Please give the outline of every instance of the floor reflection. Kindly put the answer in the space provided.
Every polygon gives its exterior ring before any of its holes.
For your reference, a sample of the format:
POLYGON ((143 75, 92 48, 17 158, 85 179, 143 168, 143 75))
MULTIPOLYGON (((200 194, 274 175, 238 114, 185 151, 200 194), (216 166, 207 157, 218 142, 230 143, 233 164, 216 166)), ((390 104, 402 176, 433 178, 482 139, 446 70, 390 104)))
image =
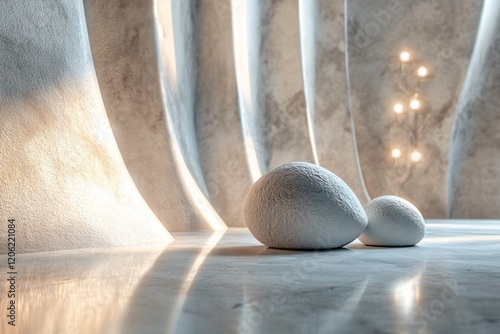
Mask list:
POLYGON ((463 236, 441 237, 434 237, 425 239, 424 243, 429 244, 434 243, 438 244, 455 243, 460 244, 473 242, 490 241, 500 241, 500 235, 472 235, 470 236, 463 236))
MULTIPOLYGON (((388 300, 388 286, 394 286, 402 280, 412 282, 420 275, 425 264, 425 257, 418 258, 401 270, 394 268, 395 262, 389 260, 379 261, 373 252, 362 254, 355 251, 347 252, 332 251, 313 254, 305 253, 300 256, 296 255, 290 262, 277 257, 261 268, 245 275, 243 283, 243 297, 241 302, 238 333, 271 333, 279 331, 294 333, 350 333, 363 317, 369 318, 373 307, 378 312, 384 310, 396 318, 393 304, 388 300), (379 269, 384 267, 388 268, 387 273, 379 269), (272 268, 282 268, 280 272, 272 268)), ((408 312, 416 295, 409 296, 409 291, 405 291, 408 312)), ((380 330, 384 330, 384 324, 380 324, 380 330)))
POLYGON ((403 333, 450 332, 456 333, 493 332, 500 322, 500 317, 496 311, 500 305, 500 297, 493 292, 500 291, 500 263, 496 261, 500 247, 498 242, 482 241, 476 243, 431 241, 443 237, 442 231, 448 231, 447 238, 496 237, 496 230, 481 230, 483 234, 465 237, 458 227, 442 228, 428 228, 429 234, 419 246, 400 248, 366 247, 356 242, 343 249, 315 252, 269 249, 254 239, 246 229, 231 229, 225 233, 196 232, 174 233, 175 241, 164 249, 134 249, 92 250, 29 254, 19 258, 19 308, 17 332, 1 322, 0 333, 75 333, 81 334, 92 333, 314 333, 393 332, 403 333))
POLYGON ((199 253, 191 267, 187 273, 183 282, 178 292, 177 300, 174 305, 173 310, 170 316, 166 316, 169 320, 166 324, 169 329, 169 332, 174 333, 176 328, 177 323, 184 306, 187 297, 192 284, 198 272, 205 261, 207 257, 220 240, 224 234, 224 232, 214 232, 202 246, 199 253))
POLYGON ((420 297, 420 275, 417 276, 409 280, 397 285, 394 289, 394 296, 395 306, 397 310, 406 316, 410 315, 414 310, 416 304, 418 304, 420 297))
MULTIPOLYGON (((15 327, 9 326, 2 320, 0 333, 38 334, 43 333, 65 334, 84 333, 118 333, 129 301, 137 284, 145 273, 149 271, 162 249, 133 247, 131 248, 119 248, 108 251, 104 250, 88 250, 53 252, 21 255, 17 259, 17 292, 16 300, 18 307, 15 327)), ((4 297, 3 293, 0 308, 5 311, 4 297)), ((6 290, 6 282, 2 281, 2 292, 6 290)))
POLYGON ((137 286, 129 304, 127 315, 122 324, 120 333, 169 333, 182 332, 177 326, 185 306, 186 300, 190 293, 191 287, 211 250, 215 247, 225 232, 190 232, 188 233, 177 233, 175 241, 165 249, 148 272, 142 278, 137 286))

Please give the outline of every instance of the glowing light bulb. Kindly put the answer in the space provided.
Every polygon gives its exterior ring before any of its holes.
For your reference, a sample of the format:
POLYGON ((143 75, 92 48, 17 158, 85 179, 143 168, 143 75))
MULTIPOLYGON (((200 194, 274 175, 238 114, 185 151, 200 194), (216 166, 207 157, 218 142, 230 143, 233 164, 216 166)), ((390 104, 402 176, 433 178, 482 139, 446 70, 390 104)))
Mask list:
POLYGON ((398 149, 396 148, 392 150, 391 153, 392 157, 397 159, 397 158, 401 157, 401 151, 398 149))
POLYGON ((412 110, 419 110, 421 107, 421 102, 418 98, 414 98, 410 100, 410 104, 409 105, 412 110))
POLYGON ((417 75, 422 78, 424 78, 428 76, 429 75, 429 71, 427 67, 423 66, 422 66, 420 67, 419 67, 417 71, 417 75))
POLYGON ((402 113, 404 111, 404 107, 403 104, 399 103, 396 103, 393 108, 394 112, 398 114, 402 113))
POLYGON ((420 162, 422 159, 422 153, 419 153, 421 152, 415 150, 415 151, 412 152, 411 156, 411 160, 416 163, 420 162))
POLYGON ((402 51, 400 55, 400 59, 402 62, 406 62, 410 61, 411 57, 411 54, 407 51, 402 51))

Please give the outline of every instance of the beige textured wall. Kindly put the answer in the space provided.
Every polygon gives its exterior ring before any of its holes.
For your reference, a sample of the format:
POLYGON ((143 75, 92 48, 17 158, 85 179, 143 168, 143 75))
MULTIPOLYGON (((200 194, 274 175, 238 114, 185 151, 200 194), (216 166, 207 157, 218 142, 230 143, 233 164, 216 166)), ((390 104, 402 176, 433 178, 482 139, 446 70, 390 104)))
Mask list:
POLYGON ((168 243, 172 238, 157 219, 138 192, 127 171, 111 131, 101 99, 90 52, 82 2, 69 0, 43 2, 21 1, 7 1, 0 4, 0 136, 0 232, 0 254, 7 253, 7 219, 16 219, 16 252, 38 252, 62 249, 117 246, 150 243, 168 243))

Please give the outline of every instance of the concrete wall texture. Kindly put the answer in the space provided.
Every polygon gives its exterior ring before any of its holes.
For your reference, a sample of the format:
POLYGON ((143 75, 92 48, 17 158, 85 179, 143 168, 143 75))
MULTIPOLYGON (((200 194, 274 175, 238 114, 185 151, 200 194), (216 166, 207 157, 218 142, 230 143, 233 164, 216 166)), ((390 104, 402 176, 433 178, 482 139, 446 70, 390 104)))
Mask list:
MULTIPOLYGON (((500 218, 498 187, 500 183, 497 124, 499 110, 498 71, 500 7, 495 0, 450 1, 432 0, 351 0, 346 2, 323 0, 165 0, 128 1, 112 0, 53 0, 37 3, 9 0, 0 4, 0 138, 0 219, 16 218, 23 222, 21 251, 30 251, 169 242, 169 231, 218 230, 245 225, 240 207, 249 188, 264 173, 286 162, 305 161, 319 164, 341 177, 364 203, 371 197, 393 194, 409 200, 428 218, 500 218), (422 107, 412 110, 407 103, 417 97, 422 107), (430 75, 418 77, 416 70, 425 65, 430 75), (412 55, 405 63, 398 56, 405 50, 412 55), (394 113, 393 104, 402 102, 402 113, 394 113), (391 152, 396 148, 402 153, 396 159, 391 152)), ((1 251, 6 247, 2 229, 1 251)))

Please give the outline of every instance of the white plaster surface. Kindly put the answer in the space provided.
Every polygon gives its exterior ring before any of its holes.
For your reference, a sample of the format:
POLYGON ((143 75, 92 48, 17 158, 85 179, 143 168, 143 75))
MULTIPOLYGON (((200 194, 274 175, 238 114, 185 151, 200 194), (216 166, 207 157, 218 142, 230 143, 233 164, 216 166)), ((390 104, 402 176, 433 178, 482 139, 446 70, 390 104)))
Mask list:
POLYGON ((256 238, 265 245, 270 247, 292 249, 318 249, 337 248, 349 243, 358 237, 365 228, 367 223, 367 217, 357 197, 347 185, 334 174, 323 168, 313 164, 301 162, 295 162, 282 165, 274 169, 266 174, 253 185, 245 199, 243 209, 246 223, 249 229, 256 238))
POLYGON ((41 2, 23 1, 8 1, 0 3, 0 101, 0 222, 0 255, 7 252, 7 219, 16 219, 16 249, 17 253, 92 247, 102 247, 171 242, 171 237, 141 197, 127 171, 116 144, 102 103, 91 57, 82 2, 66 0, 41 2))
MULTIPOLYGON (((427 236, 415 247, 393 249, 366 246, 356 241, 342 249, 317 252, 276 250, 263 246, 245 229, 231 229, 220 239, 207 232, 172 233, 176 240, 160 253, 156 250, 139 254, 138 250, 109 250, 28 254, 19 258, 20 285, 18 300, 22 302, 16 328, 8 328, 4 320, 0 321, 0 332, 7 334, 41 334, 43 329, 57 329, 56 333, 100 334, 131 333, 194 333, 405 333, 497 333, 500 320, 500 264, 498 260, 500 249, 500 221, 472 220, 427 220, 427 236)), ((1 297, 0 305, 3 311, 6 298, 1 297)), ((0 256, 0 266, 5 263, 6 257, 0 256)), ((0 287, 4 291, 6 281, 2 280, 0 287)))
POLYGON ((364 207, 368 220, 368 224, 366 228, 359 237, 360 241, 369 246, 387 246, 391 247, 412 246, 420 242, 423 238, 425 234, 425 221, 421 214, 415 206, 409 202, 399 197, 393 196, 382 196, 372 200, 364 207))

